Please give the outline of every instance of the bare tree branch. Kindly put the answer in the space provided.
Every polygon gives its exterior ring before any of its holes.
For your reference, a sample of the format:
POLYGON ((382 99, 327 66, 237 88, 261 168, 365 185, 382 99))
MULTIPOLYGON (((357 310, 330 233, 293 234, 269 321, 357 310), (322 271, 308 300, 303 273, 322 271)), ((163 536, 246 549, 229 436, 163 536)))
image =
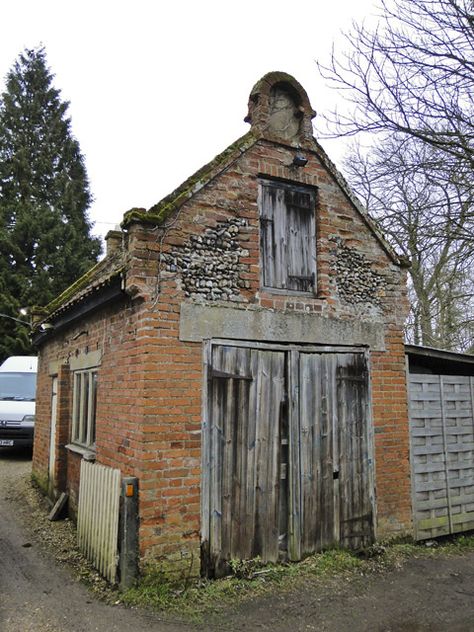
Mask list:
POLYGON ((395 134, 366 155, 356 144, 345 160, 344 169, 350 183, 365 203, 369 211, 380 223, 388 238, 397 249, 411 260, 409 295, 412 307, 407 326, 407 338, 421 344, 449 349, 465 350, 472 345, 474 328, 471 316, 474 305, 474 188, 470 174, 457 170, 453 172, 451 166, 446 164, 440 151, 413 138, 395 134))
POLYGON ((331 135, 354 135, 360 132, 383 133, 400 132, 429 143, 444 153, 447 159, 465 163, 472 169, 474 162, 474 16, 471 0, 380 0, 380 14, 378 26, 375 31, 354 23, 352 31, 345 36, 344 52, 333 51, 329 64, 318 64, 319 72, 333 85, 342 90, 350 106, 347 114, 335 111, 325 118, 331 135))

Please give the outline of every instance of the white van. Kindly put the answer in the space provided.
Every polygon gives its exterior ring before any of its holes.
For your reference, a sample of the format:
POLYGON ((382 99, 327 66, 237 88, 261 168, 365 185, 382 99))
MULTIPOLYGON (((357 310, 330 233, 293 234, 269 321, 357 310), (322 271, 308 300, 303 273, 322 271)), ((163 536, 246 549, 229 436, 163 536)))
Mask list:
POLYGON ((33 443, 35 412, 35 400, 37 365, 37 358, 33 356, 13 356, 6 359, 0 367, 0 446, 31 447, 33 443))

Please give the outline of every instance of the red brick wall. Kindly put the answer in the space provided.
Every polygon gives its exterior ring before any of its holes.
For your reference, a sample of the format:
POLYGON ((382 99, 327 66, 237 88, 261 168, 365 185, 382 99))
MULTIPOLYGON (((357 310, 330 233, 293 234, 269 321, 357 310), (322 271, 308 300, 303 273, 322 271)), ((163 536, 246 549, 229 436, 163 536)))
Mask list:
MULTIPOLYGON (((187 299, 182 274, 168 262, 192 244, 191 236, 201 235, 233 217, 244 219, 247 225, 239 227, 238 242, 245 252, 240 258, 238 295, 225 303, 244 309, 266 309, 314 314, 350 321, 357 320, 382 323, 386 330, 386 351, 371 353, 373 415, 376 451, 376 479, 379 534, 399 532, 411 528, 408 453, 408 432, 403 335, 406 301, 403 271, 394 263, 316 155, 306 152, 309 161, 304 169, 289 168, 295 150, 261 141, 198 192, 156 231, 137 223, 129 227, 130 266, 125 287, 135 298, 125 305, 110 307, 54 337, 41 348, 40 396, 34 466, 35 472, 43 477, 47 456, 48 379, 43 368, 51 361, 98 349, 102 351, 97 418, 97 460, 109 466, 120 467, 124 475, 138 475, 140 492, 140 548, 143 558, 172 560, 189 569, 199 558, 202 355, 202 344, 179 341, 180 304, 187 299), (318 287, 316 297, 283 296, 260 290, 259 225, 257 202, 258 173, 318 187, 317 252, 318 287), (380 275, 382 285, 376 303, 348 301, 341 295, 337 269, 338 243, 361 256, 366 267, 380 275)), ((77 455, 68 455, 68 489, 77 489, 77 455)))
POLYGON ((34 446, 32 468, 34 478, 45 492, 48 488, 48 474, 50 431, 51 403, 52 379, 49 373, 49 363, 47 354, 40 354, 38 364, 38 372, 36 390, 35 431, 34 436, 34 446))
POLYGON ((71 401, 72 397, 71 388, 71 377, 68 365, 60 365, 58 369, 57 382, 57 400, 56 423, 56 432, 55 451, 56 455, 54 477, 57 491, 62 492, 67 490, 67 458, 68 454, 65 447, 69 442, 71 418, 71 401))
POLYGON ((387 352, 372 353, 372 388, 374 403, 373 418, 375 430, 379 535, 410 529, 410 496, 408 450, 408 430, 403 339, 403 327, 406 305, 403 273, 392 261, 332 178, 313 155, 304 171, 281 167, 291 162, 292 151, 264 143, 248 153, 183 207, 165 232, 152 233, 139 226, 132 227, 131 232, 148 244, 140 253, 147 262, 147 267, 136 266, 157 304, 149 318, 150 344, 149 371, 145 377, 146 390, 150 413, 146 415, 147 466, 142 473, 142 553, 158 556, 179 552, 198 542, 199 516, 200 397, 202 381, 202 346, 179 341, 179 305, 186 300, 179 274, 159 263, 159 253, 178 252, 196 234, 205 235, 206 228, 213 228, 230 217, 244 218, 248 224, 238 232, 241 245, 249 253, 240 259, 242 270, 240 275, 250 286, 240 290, 240 306, 322 314, 332 318, 376 320, 385 324, 387 352), (260 290, 259 245, 259 228, 257 202, 257 173, 318 186, 319 192, 317 258, 318 280, 318 298, 277 295, 260 290), (349 305, 338 296, 334 259, 334 238, 339 239, 363 256, 384 279, 381 307, 375 316, 363 304, 349 305), (155 272, 159 268, 159 295, 155 294, 155 272))
POLYGON ((68 329, 59 332, 40 348, 40 368, 38 376, 37 405, 33 462, 33 474, 43 487, 47 489, 50 431, 52 375, 59 369, 58 409, 57 414, 57 449, 56 478, 58 491, 66 490, 70 495, 71 510, 76 511, 80 456, 65 448, 70 439, 72 409, 73 375, 68 369, 69 359, 100 350, 102 357, 99 372, 97 412, 97 457, 102 463, 120 468, 124 475, 138 475, 138 456, 142 443, 143 399, 143 381, 142 346, 137 332, 140 328, 140 321, 143 303, 140 299, 132 305, 128 300, 106 308, 99 313, 86 317, 68 329))
POLYGON ((404 532, 411 529, 411 497, 409 451, 409 434, 405 371, 405 354, 400 330, 394 327, 387 335, 387 353, 373 353, 371 361, 373 422, 375 437, 375 464, 377 504, 377 537, 404 532))

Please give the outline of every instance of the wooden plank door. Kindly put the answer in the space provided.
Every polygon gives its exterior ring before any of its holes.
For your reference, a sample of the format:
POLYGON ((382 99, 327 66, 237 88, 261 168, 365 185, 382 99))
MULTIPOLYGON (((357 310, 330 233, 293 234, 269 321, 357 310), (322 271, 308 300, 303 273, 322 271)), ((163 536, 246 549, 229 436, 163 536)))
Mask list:
POLYGON ((303 556, 330 546, 339 545, 355 548, 371 543, 374 537, 374 503, 370 451, 370 431, 368 401, 368 376, 365 357, 362 353, 300 353, 298 365, 299 371, 299 434, 300 481, 299 520, 301 535, 299 556, 303 556))
POLYGON ((230 559, 248 559, 259 556, 265 561, 277 561, 279 556, 279 544, 281 537, 280 486, 282 443, 282 412, 285 406, 285 353, 221 345, 212 347, 210 383, 210 452, 209 573, 217 576, 226 572, 230 559))
POLYGON ((368 392, 368 374, 365 357, 362 353, 356 354, 336 354, 334 361, 336 365, 336 390, 338 438, 337 442, 338 460, 338 481, 339 531, 339 544, 344 547, 355 549, 367 546, 374 541, 374 503, 371 438, 370 433, 370 414, 368 392))
POLYGON ((299 357, 299 384, 300 388, 299 409, 299 424, 298 428, 300 457, 300 532, 300 546, 299 557, 320 550, 337 542, 337 513, 333 474, 335 465, 334 460, 335 421, 336 407, 334 387, 335 383, 335 367, 332 354, 301 353, 299 357))

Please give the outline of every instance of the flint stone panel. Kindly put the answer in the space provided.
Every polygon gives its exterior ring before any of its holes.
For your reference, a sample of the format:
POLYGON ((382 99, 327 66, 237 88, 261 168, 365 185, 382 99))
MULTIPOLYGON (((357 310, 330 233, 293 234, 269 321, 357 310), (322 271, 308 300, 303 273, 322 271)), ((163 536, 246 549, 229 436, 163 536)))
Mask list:
POLYGON ((194 300, 203 301, 241 301, 240 288, 247 288, 249 284, 240 278, 241 267, 240 258, 248 255, 248 251, 241 248, 239 241, 239 232, 241 227, 245 225, 245 220, 238 218, 231 218, 226 221, 218 223, 215 228, 207 227, 202 235, 191 235, 188 242, 184 246, 176 247, 169 253, 161 254, 161 259, 167 272, 177 273, 180 277, 185 296, 194 300))
POLYGON ((341 239, 333 239, 336 243, 336 256, 335 265, 337 286, 339 295, 344 302, 354 305, 364 303, 379 308, 382 306, 381 296, 386 292, 387 286, 384 276, 375 271, 370 261, 361 253, 345 245, 341 239))

